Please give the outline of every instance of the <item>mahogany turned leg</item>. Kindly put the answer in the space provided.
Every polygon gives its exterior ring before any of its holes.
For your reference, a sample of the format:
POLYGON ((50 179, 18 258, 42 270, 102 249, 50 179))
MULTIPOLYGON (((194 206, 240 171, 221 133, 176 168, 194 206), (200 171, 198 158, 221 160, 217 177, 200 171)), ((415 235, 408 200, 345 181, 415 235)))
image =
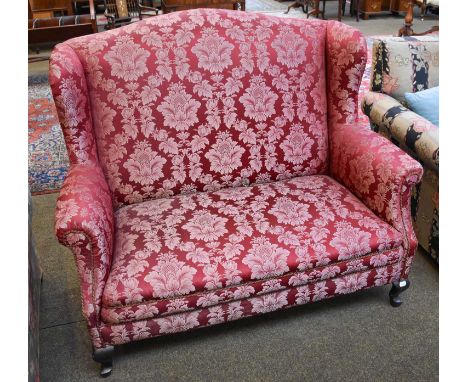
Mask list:
POLYGON ((291 8, 295 8, 301 6, 298 1, 295 1, 293 4, 289 5, 287 9, 284 13, 284 14, 288 14, 291 8))

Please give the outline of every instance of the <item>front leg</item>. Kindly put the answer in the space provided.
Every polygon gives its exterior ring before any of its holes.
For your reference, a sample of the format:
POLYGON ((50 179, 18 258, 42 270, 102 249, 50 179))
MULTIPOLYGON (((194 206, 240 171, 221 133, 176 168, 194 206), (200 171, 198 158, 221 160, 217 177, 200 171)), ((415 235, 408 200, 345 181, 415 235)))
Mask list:
POLYGON ((101 364, 101 368, 100 375, 104 378, 110 376, 112 370, 113 362, 114 346, 106 346, 108 347, 98 349, 94 349, 92 354, 93 360, 101 364))
POLYGON ((409 280, 399 280, 401 281, 396 281, 392 283, 392 287, 389 293, 390 300, 390 304, 394 307, 398 307, 402 304, 402 300, 400 298, 400 294, 404 291, 409 288, 410 284, 409 280))

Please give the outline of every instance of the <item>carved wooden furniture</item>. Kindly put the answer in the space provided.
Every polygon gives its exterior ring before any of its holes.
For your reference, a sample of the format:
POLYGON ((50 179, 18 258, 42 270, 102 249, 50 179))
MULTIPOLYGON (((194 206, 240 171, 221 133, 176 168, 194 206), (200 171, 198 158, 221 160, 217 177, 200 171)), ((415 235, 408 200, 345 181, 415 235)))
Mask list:
MULTIPOLYGON (((319 9, 320 4, 320 0, 310 0, 312 10, 306 14, 308 19, 311 15, 318 18, 321 14, 322 19, 325 19, 325 5, 326 1, 322 0, 322 10, 319 9)), ((340 2, 343 0, 339 0, 340 2)), ((340 12, 341 11, 337 12, 340 13, 340 12)))
POLYGON ((161 0, 162 9, 164 13, 168 13, 176 11, 187 10, 191 9, 204 8, 228 9, 245 11, 245 0, 161 0))
MULTIPOLYGON (((295 2, 293 4, 289 5, 287 9, 287 10, 283 13, 288 14, 291 8, 294 8, 301 7, 303 12, 306 13, 308 13, 309 6, 313 6, 315 7, 314 3, 316 3, 320 1, 321 0, 295 0, 295 2)), ((282 1, 284 0, 279 0, 282 1)))
MULTIPOLYGON (((89 14, 89 2, 86 0, 72 0, 73 10, 75 14, 89 14)), ((94 5, 96 13, 103 13, 105 10, 105 5, 104 0, 94 0, 94 5)))
POLYGON ((408 4, 407 13, 405 17, 405 23, 403 27, 399 29, 398 34, 399 37, 404 36, 420 36, 425 35, 439 31, 439 26, 433 26, 428 30, 424 32, 415 33, 412 28, 414 16, 414 7, 416 0, 408 0, 408 4))
POLYGON ((69 16, 74 14, 72 4, 70 0, 29 0, 29 5, 33 14, 31 18, 51 18, 57 16, 63 16, 67 15, 69 16))
POLYGON ((431 0, 413 0, 414 5, 419 6, 421 10, 421 20, 424 20, 424 17, 428 15, 427 14, 428 10, 437 15, 438 15, 439 5, 439 1, 431 0))
MULTIPOLYGON (((345 13, 346 4, 350 3, 350 15, 355 15, 356 19, 358 23, 360 18, 359 12, 360 6, 360 0, 350 0, 342 1, 344 0, 339 0, 340 2, 341 8, 339 5, 339 11, 340 13, 340 9, 343 16, 345 13)), ((340 15, 338 20, 341 21, 341 15, 340 15)))
MULTIPOLYGON (((44 18, 30 18, 28 21, 28 45, 52 42, 61 42, 71 38, 97 32, 96 20, 93 0, 89 0, 90 14, 86 15, 65 16, 44 18)), ((31 11, 34 16, 34 10, 30 3, 31 11)))
POLYGON ((362 0, 360 9, 363 19, 367 20, 370 15, 376 14, 380 14, 388 12, 397 13, 406 11, 408 6, 409 0, 362 0))
MULTIPOLYGON (((320 10, 320 0, 297 0, 292 4, 291 4, 285 12, 285 14, 288 14, 291 8, 302 7, 303 12, 307 13, 307 19, 311 16, 319 17, 321 15, 323 20, 325 17, 325 10, 326 0, 322 0, 322 10, 320 10), (309 13, 309 6, 311 10, 309 13)), ((350 5, 350 14, 355 13, 356 17, 356 21, 360 22, 359 21, 359 12, 357 11, 359 8, 360 0, 338 0, 338 13, 337 18, 339 22, 345 13, 345 8, 347 3, 351 4, 350 5)))
POLYGON ((141 21, 144 16, 156 16, 158 13, 158 9, 151 7, 142 5, 140 0, 105 0, 105 5, 106 7, 104 15, 106 16, 108 22, 105 29, 113 29, 131 23, 133 19, 137 18, 141 21))

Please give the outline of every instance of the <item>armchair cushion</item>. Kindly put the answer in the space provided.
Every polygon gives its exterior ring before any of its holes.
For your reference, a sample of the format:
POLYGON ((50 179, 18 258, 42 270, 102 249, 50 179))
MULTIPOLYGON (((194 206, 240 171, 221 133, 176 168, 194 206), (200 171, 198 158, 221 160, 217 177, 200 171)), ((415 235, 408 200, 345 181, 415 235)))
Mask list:
POLYGON ((374 40, 373 47, 373 59, 371 79, 371 90, 375 92, 382 92, 396 99, 401 103, 405 102, 404 92, 415 92, 434 87, 439 85, 439 39, 438 35, 427 35, 429 36, 393 37, 387 37, 374 40))
POLYGON ((121 208, 116 213, 116 235, 114 259, 103 297, 102 318, 107 322, 114 323, 166 315, 173 311, 181 312, 282 289, 357 271, 384 266, 397 262, 401 257, 402 234, 377 217, 347 189, 329 177, 317 175, 249 187, 241 187, 200 194, 195 194, 145 202, 121 208))
POLYGON ((380 93, 369 92, 365 94, 362 105, 363 111, 370 119, 373 129, 379 131, 388 137, 401 148, 415 156, 419 161, 423 163, 434 171, 438 172, 439 162, 439 128, 421 116, 401 105, 398 101, 391 97, 380 93))

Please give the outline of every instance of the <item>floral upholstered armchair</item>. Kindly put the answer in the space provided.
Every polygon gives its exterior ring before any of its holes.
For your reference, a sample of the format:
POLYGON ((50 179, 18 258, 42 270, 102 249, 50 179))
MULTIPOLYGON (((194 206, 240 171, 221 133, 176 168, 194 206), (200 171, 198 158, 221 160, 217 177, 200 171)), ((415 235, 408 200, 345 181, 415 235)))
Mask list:
POLYGON ((389 37, 375 40, 373 46, 373 62, 372 66, 371 91, 365 95, 362 105, 364 113, 369 116, 372 129, 390 140, 421 162, 424 167, 424 175, 420 184, 414 190, 412 198, 412 213, 416 233, 420 246, 438 262, 439 232, 439 208, 438 201, 439 179, 439 128, 427 120, 406 108, 404 92, 415 92, 439 85, 439 40, 438 35, 416 37, 389 37))
POLYGON ((57 46, 51 56, 50 81, 72 165, 57 202, 56 233, 59 240, 73 251, 81 281, 83 310, 93 347, 93 358, 102 364, 101 375, 108 375, 112 368, 112 354, 115 345, 226 322, 391 283, 390 301, 393 306, 401 305, 399 294, 409 286, 408 275, 417 244, 411 225, 410 202, 411 189, 422 178, 422 165, 380 135, 357 126, 358 91, 366 60, 366 41, 360 32, 339 22, 281 18, 235 11, 201 9, 167 14, 96 35, 74 39, 57 46))

